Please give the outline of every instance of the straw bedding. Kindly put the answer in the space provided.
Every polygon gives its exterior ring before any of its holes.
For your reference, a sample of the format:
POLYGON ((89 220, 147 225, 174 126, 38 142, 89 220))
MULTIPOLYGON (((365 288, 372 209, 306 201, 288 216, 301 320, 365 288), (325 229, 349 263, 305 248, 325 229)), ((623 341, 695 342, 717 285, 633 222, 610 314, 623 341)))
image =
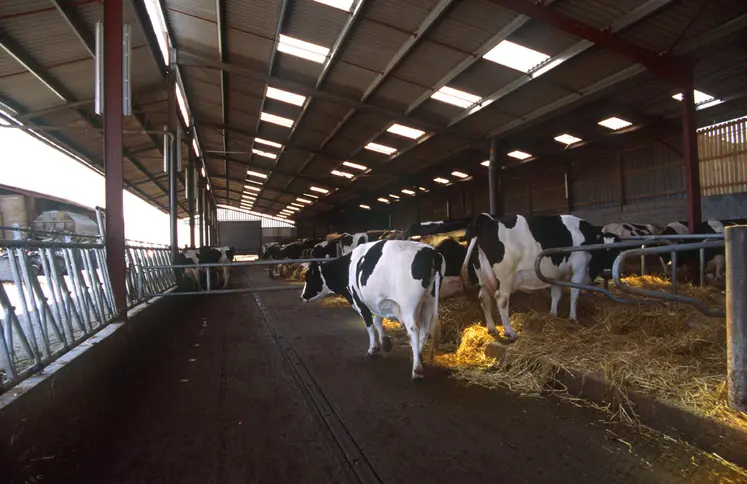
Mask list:
MULTIPOLYGON (((558 393, 561 397, 572 398, 562 389, 558 390, 557 374, 561 369, 574 374, 600 375, 617 391, 616 399, 624 404, 615 409, 616 417, 633 422, 638 419, 627 396, 628 389, 649 395, 692 411, 719 419, 731 425, 747 428, 747 415, 730 409, 726 406, 726 359, 724 319, 706 317, 688 305, 674 304, 663 306, 628 306, 615 303, 601 295, 585 293, 578 299, 580 323, 549 316, 549 293, 543 291, 532 293, 515 293, 510 300, 511 320, 520 337, 499 361, 485 355, 485 347, 494 340, 482 323, 482 311, 462 298, 442 303, 441 317, 445 338, 457 346, 456 351, 438 355, 438 363, 455 369, 457 378, 488 387, 505 387, 525 394, 558 393)), ((711 289, 683 285, 679 293, 699 298, 713 307, 724 307, 724 294, 711 289)), ((666 290, 667 282, 647 276, 626 279, 629 285, 666 290)), ((568 295, 564 294, 560 307, 560 318, 568 315, 568 295)))

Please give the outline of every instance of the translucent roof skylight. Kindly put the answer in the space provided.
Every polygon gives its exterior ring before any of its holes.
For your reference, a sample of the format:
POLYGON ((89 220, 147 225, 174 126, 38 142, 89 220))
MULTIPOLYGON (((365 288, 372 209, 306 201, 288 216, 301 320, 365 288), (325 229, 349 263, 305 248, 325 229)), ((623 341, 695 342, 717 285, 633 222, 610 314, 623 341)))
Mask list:
POLYGON ((430 98, 443 102, 464 108, 468 108, 479 102, 482 99, 478 96, 451 88, 446 86, 444 86, 430 96, 432 97, 430 98))
POLYGON ((344 177, 349 179, 353 179, 354 175, 350 173, 337 170, 333 170, 332 169, 331 174, 339 177, 344 177))
POLYGON ((267 175, 262 173, 250 170, 247 170, 247 175, 256 176, 254 177, 263 178, 267 178, 267 175))
POLYGON ((258 192, 261 190, 260 188, 252 185, 245 185, 245 189, 253 191, 258 192))
POLYGON ((272 141, 259 138, 254 138, 255 143, 263 144, 269 146, 277 148, 282 148, 282 144, 272 141))
POLYGON ((305 206, 300 204, 299 204, 295 202, 291 202, 291 204, 289 205, 296 207, 302 208, 305 206))
POLYGON ((265 112, 261 112, 260 119, 264 121, 280 125, 286 127, 293 127, 294 121, 290 119, 271 114, 265 112))
POLYGON ((377 201, 384 203, 390 203, 390 200, 385 198, 378 198, 377 201))
MULTIPOLYGON (((199 145, 196 137, 193 137, 192 142, 192 146, 195 153, 195 155, 199 157, 200 155, 199 145)), ((202 173, 203 177, 205 176, 204 169, 203 167, 203 171, 202 173)))
POLYGON ((367 169, 367 167, 366 166, 355 163, 348 161, 346 161, 342 163, 344 166, 356 169, 363 171, 367 169))
POLYGON ((395 194, 390 194, 389 196, 395 199, 400 199, 400 196, 395 194))
POLYGON ((306 97, 301 95, 296 94, 286 91, 268 86, 267 85, 266 96, 269 98, 277 100, 298 106, 302 106, 306 99, 306 97))
POLYGON ((562 134, 560 135, 555 137, 554 139, 559 142, 568 145, 574 144, 579 142, 582 141, 580 138, 573 136, 569 134, 562 134))
POLYGON ((632 123, 622 119, 615 117, 611 117, 597 123, 612 130, 618 130, 632 125, 632 123))
POLYGON ((439 177, 435 178, 434 177, 434 181, 441 184, 447 184, 451 182, 447 179, 439 177))
POLYGON ((280 34, 280 36, 277 50, 295 56, 318 63, 324 63, 329 53, 329 48, 328 48, 280 34))
POLYGON ((401 192, 406 194, 409 195, 413 195, 416 193, 412 190, 408 189, 402 189, 401 192))
POLYGON ((177 83, 175 89, 176 97, 180 112, 184 121, 187 126, 191 126, 191 121, 187 107, 182 90, 181 85, 177 83))
POLYGON ((482 57, 486 59, 524 73, 530 72, 535 67, 547 60, 550 56, 534 50, 506 40, 504 40, 497 45, 482 57))
POLYGON ((371 142, 365 146, 365 149, 389 155, 396 152, 396 148, 394 148, 379 144, 371 142))
POLYGON ((388 128, 387 132, 395 134, 412 139, 417 139, 426 133, 421 130, 413 128, 398 124, 394 124, 388 128))
POLYGON ((469 175, 465 173, 459 171, 455 171, 451 173, 454 176, 460 178, 467 178, 469 175))
POLYGON ((418 187, 418 189, 424 192, 427 192, 430 191, 425 188, 423 187, 418 187))
POLYGON ((508 153, 508 156, 521 160, 524 160, 529 158, 533 155, 517 150, 508 153))
POLYGON ((153 26, 156 36, 164 61, 165 66, 169 64, 168 36, 168 32, 164 17, 158 0, 145 0, 146 11, 153 26))
POLYGON ((483 166, 489 167, 490 163, 490 160, 486 160, 480 163, 483 166))
POLYGON ((313 203, 311 202, 313 201, 300 197, 299 196, 296 200, 302 203, 309 204, 313 203))
POLYGON ((260 156, 272 159, 276 159, 277 157, 278 156, 274 153, 264 151, 256 149, 252 149, 252 152, 257 155, 260 156))
POLYGON ((288 210, 294 211, 298 211, 301 209, 299 208, 294 206, 290 206, 290 205, 285 208, 288 210))
POLYGON ((252 179, 248 177, 245 180, 246 182, 254 184, 261 186, 263 185, 263 183, 252 179))
POLYGON ((372 208, 369 206, 364 204, 360 204, 359 207, 366 210, 370 210, 372 208))
MULTIPOLYGON (((205 166, 201 167, 201 173, 202 177, 205 177, 206 175, 205 168, 203 167, 205 166)), ((193 141, 193 146, 194 148, 195 144, 193 141)), ((197 149, 196 147, 195 150, 197 149)))
POLYGON ((318 196, 310 193, 305 193, 304 196, 316 199, 320 198, 318 196))
POLYGON ((319 3, 323 4, 346 11, 351 11, 351 8, 355 0, 313 0, 319 3))
MULTIPOLYGON (((712 96, 697 90, 694 90, 694 100, 697 110, 705 109, 725 102, 723 100, 717 99, 712 96)), ((678 93, 672 96, 675 100, 682 101, 683 99, 683 93, 678 93)))
POLYGON ((314 186, 311 186, 309 189, 316 192, 323 193, 325 194, 329 192, 329 190, 322 188, 314 186))

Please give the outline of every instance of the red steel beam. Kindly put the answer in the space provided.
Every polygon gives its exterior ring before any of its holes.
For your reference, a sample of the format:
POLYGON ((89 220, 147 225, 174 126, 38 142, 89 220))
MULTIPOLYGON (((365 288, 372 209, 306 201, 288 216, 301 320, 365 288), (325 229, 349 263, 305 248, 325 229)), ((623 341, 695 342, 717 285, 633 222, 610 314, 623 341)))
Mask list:
POLYGON ((687 77, 686 73, 692 71, 693 65, 683 59, 675 59, 668 55, 661 56, 637 45, 619 38, 606 31, 595 28, 579 20, 547 7, 524 0, 489 0, 490 2, 580 38, 586 39, 601 47, 617 53, 628 58, 645 67, 656 75, 667 80, 678 87, 683 87, 686 82, 687 77))
POLYGON ((683 150, 685 169, 688 216, 690 233, 695 233, 695 228, 701 222, 702 216, 700 181, 696 117, 694 94, 693 78, 691 75, 684 87, 682 105, 682 118, 683 150))
POLYGON ((125 230, 123 211, 123 54, 123 9, 122 0, 109 0, 104 3, 104 44, 103 48, 104 62, 104 114, 103 118, 104 134, 105 197, 106 203, 106 229, 105 240, 107 252, 107 264, 111 281, 118 320, 126 320, 127 314, 125 275, 125 230))

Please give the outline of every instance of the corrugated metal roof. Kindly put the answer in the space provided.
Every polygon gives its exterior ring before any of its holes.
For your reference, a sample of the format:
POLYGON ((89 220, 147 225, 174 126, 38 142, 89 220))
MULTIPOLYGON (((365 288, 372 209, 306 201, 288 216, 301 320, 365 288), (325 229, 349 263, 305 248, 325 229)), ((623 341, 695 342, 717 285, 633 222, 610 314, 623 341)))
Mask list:
MULTIPOLYGON (((450 74, 448 85, 482 96, 494 93, 521 75, 516 72, 472 56, 507 25, 516 26, 519 16, 486 0, 467 0, 453 3, 418 42, 411 46, 367 102, 400 113, 450 74)), ((252 165, 268 170, 274 167, 289 174, 303 170, 300 176, 345 186, 345 179, 329 179, 329 170, 355 153, 354 159, 372 167, 386 166, 318 204, 319 210, 397 180, 396 170, 421 171, 430 164, 458 162, 445 156, 469 143, 463 138, 439 134, 409 151, 410 141, 385 134, 377 139, 401 149, 405 153, 386 165, 387 156, 361 149, 362 145, 393 121, 391 116, 356 113, 323 148, 322 143, 350 111, 344 103, 315 99, 294 135, 287 153, 277 160, 253 156, 252 165), (325 151, 313 158, 300 146, 325 151)), ((439 0, 368 0, 330 69, 322 89, 358 101, 429 15, 439 0)), ((631 66, 633 62, 595 46, 540 77, 527 83, 456 125, 462 132, 474 132, 482 136, 507 124, 520 134, 515 115, 530 119, 559 99, 579 99, 559 110, 589 102, 577 93, 631 66)), ((56 9, 44 0, 5 0, 0 8, 0 26, 78 100, 92 97, 93 73, 89 54, 56 9)), ((701 0, 677 0, 617 35, 653 50, 663 50, 747 13, 747 3, 739 0, 713 0, 701 14, 701 0)), ((281 0, 233 1, 226 1, 227 43, 224 47, 229 64, 267 74, 279 18, 281 0)), ((217 61, 218 31, 214 0, 166 0, 170 34, 179 49, 217 61)), ((221 123, 220 71, 213 68, 182 66, 181 71, 191 109, 197 120, 202 149, 222 151, 224 135, 215 128, 221 123)), ((228 75, 227 142, 229 151, 249 151, 266 83, 235 73, 228 75)), ((351 14, 308 0, 289 0, 282 33, 329 47, 335 44, 351 14)), ((20 65, 0 51, 0 95, 29 111, 61 104, 59 98, 20 65)), ((628 81, 598 94, 616 105, 631 106, 645 114, 669 114, 679 109, 666 83, 644 84, 628 81)), ((744 57, 739 49, 730 54, 702 50, 697 54, 710 56, 697 71, 696 86, 705 85, 715 93, 741 91, 747 82, 747 70, 735 69, 734 58, 744 57)), ((643 4, 646 0, 558 0, 549 7, 597 27, 606 27, 643 4)), ((158 52, 154 59, 128 1, 124 16, 133 27, 133 81, 136 91, 162 85, 158 52)), ((578 43, 579 39, 531 19, 507 38, 552 56, 578 43)), ((323 65, 280 53, 272 75, 310 87, 315 85, 323 65)), ((258 202, 258 206, 277 209, 294 196, 284 192, 305 191, 311 182, 279 174, 271 175, 263 197, 280 199, 278 203, 258 202)), ((127 149, 136 149, 146 171, 159 174, 162 162, 152 141, 144 134, 125 135, 127 149)), ((465 110, 429 99, 411 114, 443 127, 465 110)), ((147 93, 134 95, 152 128, 167 123, 165 96, 147 93)), ((101 133, 72 131, 65 133, 73 147, 101 165, 101 133)), ((84 0, 70 5, 89 32, 101 17, 101 2, 84 0)), ((213 153, 208 163, 217 197, 224 197, 225 162, 213 153)), ((291 130, 262 121, 257 128, 260 136, 287 145, 291 130)), ((85 121, 72 110, 42 117, 40 122, 85 126, 85 121)), ((296 119, 301 108, 270 100, 264 106, 265 111, 296 119)), ((163 204, 166 181, 139 185, 143 191, 163 204)), ((537 149, 551 146, 539 120, 532 120, 537 149)), ((248 154, 236 154, 229 171, 232 178, 243 178, 241 160, 249 160, 248 154)), ((126 169, 126 181, 146 179, 142 171, 131 166, 126 169)), ((140 123, 133 119, 125 120, 128 129, 139 129, 140 123)), ((230 189, 242 191, 241 181, 230 181, 230 189)), ((240 193, 231 193, 229 199, 238 200, 240 193)))

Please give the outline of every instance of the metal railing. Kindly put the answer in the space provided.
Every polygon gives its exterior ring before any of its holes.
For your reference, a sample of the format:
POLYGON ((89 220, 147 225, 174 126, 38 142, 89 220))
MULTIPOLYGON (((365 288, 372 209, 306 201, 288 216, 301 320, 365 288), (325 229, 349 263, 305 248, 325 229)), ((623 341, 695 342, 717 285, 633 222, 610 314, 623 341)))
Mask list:
POLYGON ((626 258, 654 254, 673 253, 672 265, 676 266, 676 252, 699 250, 701 255, 701 274, 703 270, 703 254, 706 249, 713 249, 724 248, 724 240, 711 240, 713 241, 683 244, 672 244, 662 247, 648 247, 624 251, 614 261, 612 272, 614 282, 617 288, 629 294, 686 304, 690 305, 705 315, 713 317, 725 317, 725 312, 721 310, 712 310, 695 298, 676 294, 676 276, 671 278, 674 290, 672 294, 664 292, 633 287, 622 281, 621 266, 626 258))
POLYGON ((102 244, 15 241, 0 241, 0 248, 4 249, 0 262, 4 271, 0 288, 0 304, 2 311, 0 327, 0 389, 6 389, 41 368, 96 332, 115 316, 114 300, 106 264, 105 248, 102 244))
POLYGON ((186 291, 160 292, 150 287, 144 279, 137 281, 136 288, 141 297, 146 298, 161 296, 173 296, 219 294, 249 293, 293 289, 297 289, 302 284, 290 284, 257 288, 213 289, 211 269, 243 267, 269 265, 298 264, 316 262, 329 262, 336 259, 330 258, 311 258, 305 259, 259 260, 224 263, 212 263, 185 265, 170 264, 156 265, 141 265, 137 267, 137 272, 140 277, 150 271, 156 271, 167 270, 171 272, 175 270, 194 269, 205 273, 207 282, 205 290, 199 291, 186 291))
POLYGON ((704 281, 705 261, 705 250, 724 248, 723 234, 685 234, 666 236, 645 236, 627 237, 620 242, 572 247, 549 248, 540 252, 535 260, 535 272, 538 278, 547 284, 601 293, 615 302, 626 304, 661 304, 665 301, 689 304, 705 315, 715 317, 725 317, 725 312, 711 309, 697 299, 677 294, 677 253, 698 250, 700 255, 700 281, 704 281), (634 296, 642 296, 648 299, 620 297, 609 290, 606 278, 604 287, 588 284, 572 282, 548 277, 542 273, 541 264, 543 259, 555 254, 566 254, 576 252, 610 250, 625 249, 614 260, 611 275, 615 285, 621 291, 634 296), (671 293, 632 287, 622 281, 622 267, 626 259, 634 257, 642 257, 654 255, 671 254, 671 262, 675 276, 671 278, 671 293), (699 240, 695 243, 677 244, 673 242, 679 240, 699 240))
MULTIPOLYGON (((112 286, 106 262, 106 248, 94 236, 70 233, 58 234, 48 231, 25 230, 33 237, 44 235, 60 235, 90 239, 92 243, 81 243, 33 240, 0 240, 0 363, 0 392, 6 390, 44 367, 75 346, 86 340, 114 319, 116 315, 112 286)), ((151 297, 136 290, 138 280, 157 291, 164 292, 174 287, 176 282, 172 271, 165 270, 141 271, 141 267, 150 267, 167 264, 171 255, 167 246, 127 241, 125 258, 127 262, 127 305, 131 308, 151 297)))

